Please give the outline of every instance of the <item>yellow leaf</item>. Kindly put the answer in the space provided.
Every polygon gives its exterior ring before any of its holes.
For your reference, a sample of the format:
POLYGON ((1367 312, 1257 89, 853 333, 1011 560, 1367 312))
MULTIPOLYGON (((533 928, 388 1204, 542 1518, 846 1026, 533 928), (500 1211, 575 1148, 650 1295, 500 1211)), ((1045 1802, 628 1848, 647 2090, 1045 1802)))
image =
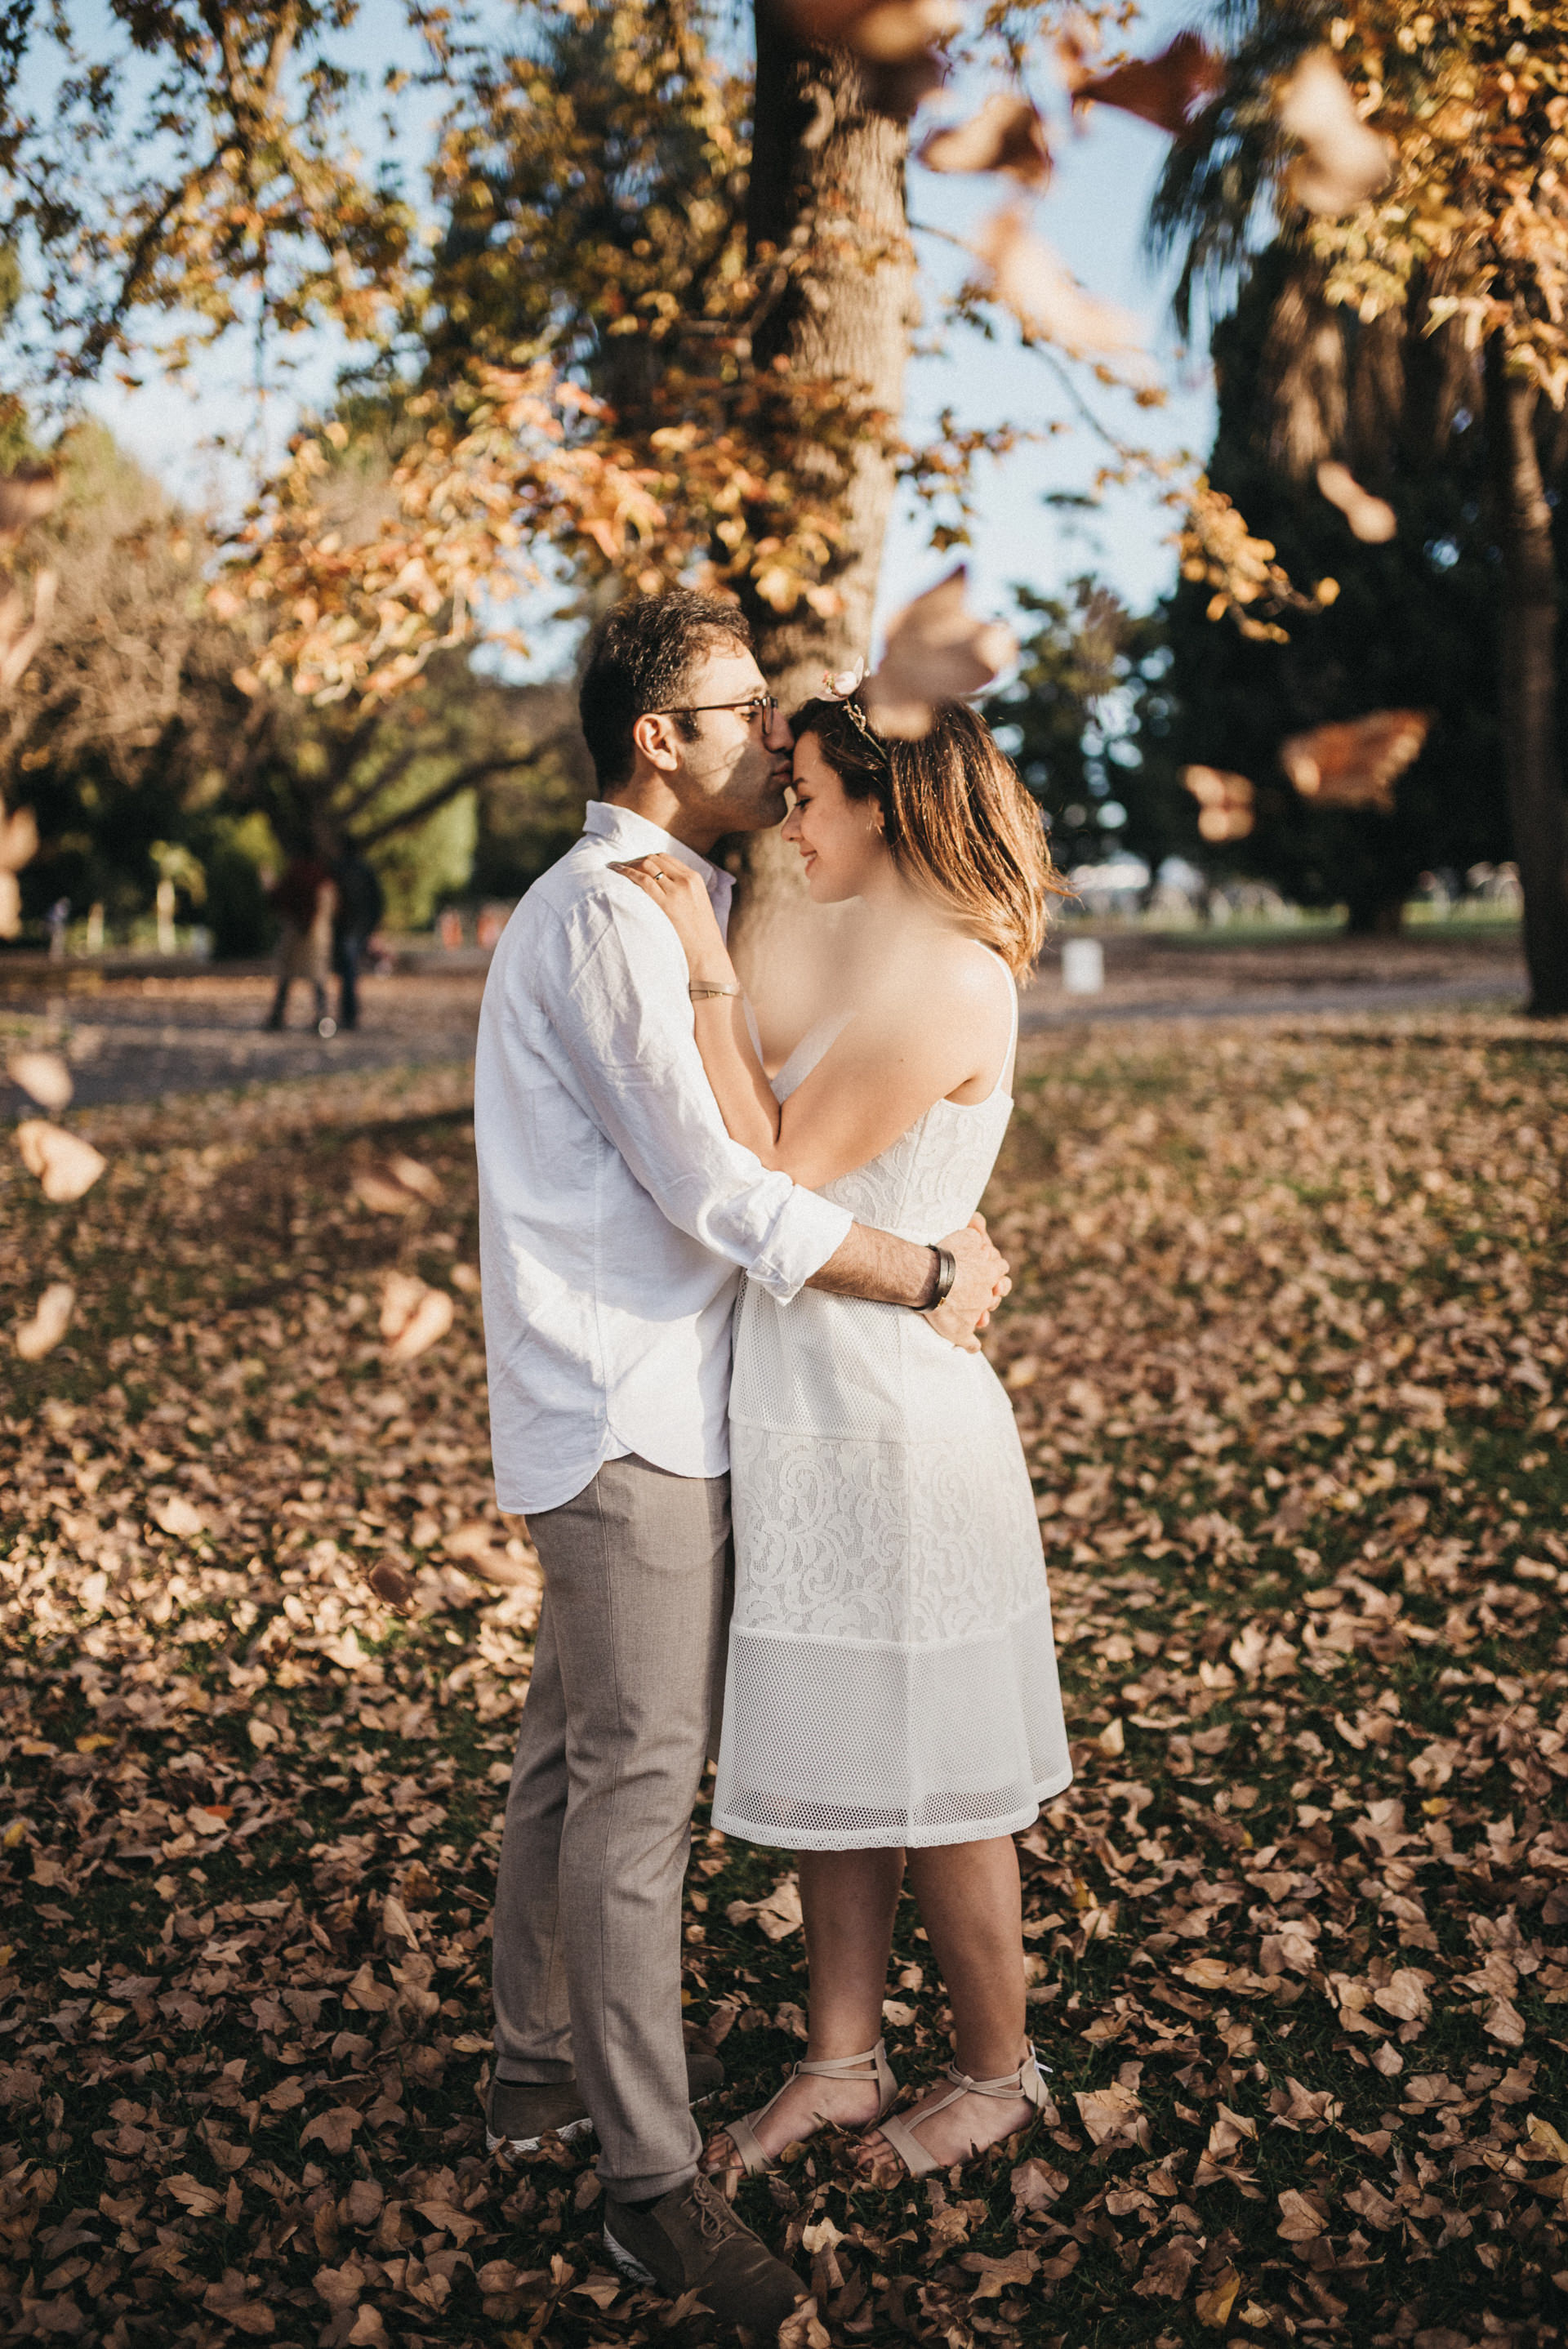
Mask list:
POLYGON ((1195 2307, 1200 2322, 1207 2327, 1218 2329, 1226 2323, 1240 2289, 1241 2280, 1234 2267, 1225 2266, 1209 2287, 1196 2295, 1195 2307))
POLYGON ((1539 2147, 1539 2158, 1547 2158, 1568 2164, 1568 2142, 1553 2125, 1542 2116, 1532 2115, 1527 2117, 1526 2128, 1532 2150, 1539 2147))

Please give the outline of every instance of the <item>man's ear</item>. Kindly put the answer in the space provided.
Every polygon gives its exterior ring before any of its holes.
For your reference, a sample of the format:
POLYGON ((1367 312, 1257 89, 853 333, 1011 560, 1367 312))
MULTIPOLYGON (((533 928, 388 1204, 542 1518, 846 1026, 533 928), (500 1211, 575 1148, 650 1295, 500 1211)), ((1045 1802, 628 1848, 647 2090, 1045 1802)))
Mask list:
POLYGON ((673 719, 667 713, 645 713, 634 721, 632 738, 634 748, 647 762, 662 771, 672 772, 679 768, 681 761, 679 741, 673 719))

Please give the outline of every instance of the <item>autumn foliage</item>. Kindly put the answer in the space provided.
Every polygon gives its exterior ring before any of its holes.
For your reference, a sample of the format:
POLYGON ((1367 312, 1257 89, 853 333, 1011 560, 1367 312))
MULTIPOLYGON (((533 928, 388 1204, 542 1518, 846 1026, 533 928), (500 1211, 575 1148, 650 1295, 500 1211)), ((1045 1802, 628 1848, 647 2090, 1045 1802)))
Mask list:
MULTIPOLYGON (((1568 1135, 1563 1056, 1521 1022, 1469 1019, 1443 1034, 1342 1022, 1026 1045, 1016 1124, 986 1206, 1019 1280, 990 1341, 1020 1416, 1047 1542, 1078 1780, 1023 1839, 1031 2021, 1056 2104, 1045 2129, 954 2180, 876 2196, 821 2142, 744 2206, 815 2287, 799 2340, 1119 2344, 1318 2340, 1423 2349, 1544 2349, 1560 2329, 1567 1906, 1563 1209, 1557 1169, 1568 1135)), ((539 1589, 527 1541, 492 1510, 478 1309, 469 1081, 461 1071, 274 1090, 243 1102, 76 1113, 108 1166, 80 1199, 51 1206, 15 1153, 2 1166, 8 1319, 35 1310, 40 1280, 72 1282, 77 1319, 47 1353, 12 1364, 1 1509, 5 1638, 0 2180, 6 2337, 190 2344, 665 2341, 666 2313, 606 2271, 589 2146, 498 2166, 483 2156, 488 1905, 539 1589), (449 1326, 411 1355, 397 1341, 429 1294, 449 1326)), ((799 1900, 777 1857, 725 1842, 699 1824, 684 1936, 689 2021, 725 2057, 736 2111, 757 2102, 801 2046, 799 1900)), ((896 2066, 919 2080, 947 2054, 940 1991, 905 1905, 884 2020, 896 2066)))

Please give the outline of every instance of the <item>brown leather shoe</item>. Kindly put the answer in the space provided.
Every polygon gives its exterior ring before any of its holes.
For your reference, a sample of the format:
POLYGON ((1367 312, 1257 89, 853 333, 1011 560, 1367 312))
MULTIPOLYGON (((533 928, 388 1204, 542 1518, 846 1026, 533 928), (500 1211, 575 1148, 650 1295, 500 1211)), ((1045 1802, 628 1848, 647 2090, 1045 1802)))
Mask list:
POLYGON ((737 2328, 759 2344, 776 2343, 779 2329, 806 2293, 806 2287, 789 2268, 775 2258, 705 2176, 699 2175, 642 2209, 606 2198, 603 2240, 608 2258, 630 2280, 653 2285, 672 2302, 692 2292, 721 2326, 737 2328))
MULTIPOLYGON (((486 2148, 493 2154, 504 2148, 512 2156, 537 2151, 546 2135, 570 2140, 592 2129, 581 2087, 574 2077, 561 2082, 532 2084, 492 2080, 487 2105, 486 2148)), ((715 2054, 697 2048, 687 2048, 686 2059, 689 2101, 696 2106, 704 2103, 722 2086, 725 2075, 722 2062, 715 2054)))

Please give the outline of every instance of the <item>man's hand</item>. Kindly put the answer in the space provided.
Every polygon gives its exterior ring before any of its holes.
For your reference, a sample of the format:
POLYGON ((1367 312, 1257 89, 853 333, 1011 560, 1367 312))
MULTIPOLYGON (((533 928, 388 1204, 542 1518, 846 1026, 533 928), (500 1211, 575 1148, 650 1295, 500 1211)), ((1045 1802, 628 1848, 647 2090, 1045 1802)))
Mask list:
POLYGON ((995 1304, 1011 1290, 1007 1263, 988 1239, 984 1217, 976 1214, 963 1230, 946 1237, 938 1244, 953 1254, 958 1268, 952 1288, 942 1304, 923 1316, 944 1340, 963 1350, 979 1352, 978 1329, 985 1325, 995 1304))

